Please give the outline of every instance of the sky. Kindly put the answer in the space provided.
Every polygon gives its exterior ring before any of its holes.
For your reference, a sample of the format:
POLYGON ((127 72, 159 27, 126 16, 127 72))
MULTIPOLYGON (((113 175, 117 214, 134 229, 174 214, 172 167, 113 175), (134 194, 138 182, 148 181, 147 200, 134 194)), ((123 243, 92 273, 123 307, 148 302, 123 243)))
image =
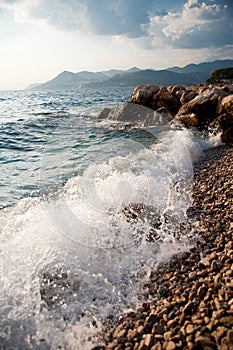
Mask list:
POLYGON ((0 89, 23 89, 31 83, 40 83, 51 79, 64 70, 75 72, 84 71, 100 71, 114 68, 121 69, 128 69, 132 67, 160 69, 175 66, 184 66, 190 63, 197 63, 219 59, 233 59, 233 0, 115 0, 0 0, 0 89))

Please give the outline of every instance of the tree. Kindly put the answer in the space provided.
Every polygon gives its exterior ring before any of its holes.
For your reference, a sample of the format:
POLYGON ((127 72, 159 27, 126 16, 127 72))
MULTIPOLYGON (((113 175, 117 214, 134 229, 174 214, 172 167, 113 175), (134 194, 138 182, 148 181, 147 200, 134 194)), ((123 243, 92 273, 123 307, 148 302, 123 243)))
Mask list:
POLYGON ((213 84, 222 83, 226 81, 226 80, 230 80, 233 81, 233 67, 228 67, 230 68, 224 68, 215 70, 212 74, 210 78, 206 81, 209 84, 213 84))

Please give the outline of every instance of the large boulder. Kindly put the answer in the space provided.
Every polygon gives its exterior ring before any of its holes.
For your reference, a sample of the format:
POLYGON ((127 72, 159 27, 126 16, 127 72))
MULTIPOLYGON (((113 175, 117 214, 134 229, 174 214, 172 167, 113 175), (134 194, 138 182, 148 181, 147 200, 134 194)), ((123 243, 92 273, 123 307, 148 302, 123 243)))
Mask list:
POLYGON ((224 97, 228 95, 228 93, 224 91, 217 89, 211 89, 203 89, 204 91, 200 94, 190 101, 184 104, 180 109, 176 117, 181 117, 179 116, 186 115, 195 114, 198 119, 198 127, 202 129, 207 128, 210 123, 217 117, 217 108, 219 104, 224 97))
POLYGON ((224 142, 228 144, 233 144, 233 111, 226 113, 221 115, 214 120, 209 126, 209 130, 214 133, 221 133, 221 137, 224 142))
POLYGON ((180 91, 182 95, 182 92, 186 90, 186 88, 184 86, 180 85, 174 85, 176 86, 172 86, 168 87, 168 91, 172 93, 173 95, 177 95, 180 91))
POLYGON ((230 95, 229 95, 223 98, 220 102, 218 108, 218 114, 224 114, 222 113, 232 112, 233 110, 233 94, 232 94, 230 95))
POLYGON ((161 113, 161 114, 149 108, 135 104, 131 103, 120 103, 118 106, 111 110, 111 111, 108 116, 108 119, 124 122, 130 123, 130 124, 144 127, 151 126, 158 126, 165 125, 169 123, 169 121, 165 116, 165 115, 161 113))
POLYGON ((187 127, 198 127, 199 125, 199 121, 197 116, 193 113, 191 114, 176 116, 172 121, 173 124, 181 124, 187 127))
POLYGON ((178 111, 181 105, 179 99, 170 92, 169 91, 165 91, 165 92, 159 95, 157 101, 157 108, 165 107, 172 115, 175 115, 178 111))
POLYGON ((182 105, 194 99, 198 94, 196 91, 188 90, 185 91, 184 90, 180 98, 180 101, 182 105))
POLYGON ((138 85, 134 90, 131 96, 130 102, 148 107, 148 108, 152 108, 153 106, 154 101, 153 97, 157 94, 160 89, 157 85, 138 85))

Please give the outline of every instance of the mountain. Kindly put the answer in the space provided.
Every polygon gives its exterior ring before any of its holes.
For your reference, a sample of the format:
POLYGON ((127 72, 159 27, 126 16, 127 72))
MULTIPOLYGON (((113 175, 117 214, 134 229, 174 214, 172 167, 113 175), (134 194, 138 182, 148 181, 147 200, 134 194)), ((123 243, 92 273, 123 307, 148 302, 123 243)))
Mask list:
POLYGON ((205 62, 198 64, 190 64, 183 67, 182 68, 180 67, 174 66, 176 67, 167 68, 167 70, 172 71, 178 73, 199 73, 210 74, 214 71, 221 68, 227 68, 232 66, 233 64, 233 60, 215 60, 217 61, 209 62, 205 62))
POLYGON ((91 82, 103 81, 109 79, 109 77, 103 73, 102 72, 98 72, 96 73, 84 71, 77 73, 73 73, 68 71, 64 71, 51 80, 45 83, 41 84, 37 84, 29 85, 28 89, 38 89, 42 90, 57 89, 65 89, 76 88, 80 87, 84 84, 91 82), (37 85, 35 86, 33 88, 33 85, 37 85))
POLYGON ((166 85, 164 86, 170 85, 174 85, 178 84, 189 85, 197 84, 202 81, 204 81, 201 76, 192 73, 188 74, 183 74, 170 71, 166 70, 160 70, 156 71, 151 69, 143 70, 133 72, 124 72, 116 75, 109 79, 104 81, 98 82, 92 84, 93 87, 107 87, 122 86, 120 87, 135 86, 141 84, 147 84, 166 85))
POLYGON ((198 64, 190 64, 183 67, 173 67, 162 70, 146 69, 143 70, 137 67, 133 67, 127 70, 120 70, 114 69, 95 73, 93 72, 84 71, 76 73, 65 71, 59 74, 51 80, 42 84, 31 84, 27 89, 47 90, 54 89, 76 89, 84 86, 97 88, 100 87, 120 87, 135 86, 139 84, 173 85, 179 84, 188 85, 195 85, 199 83, 204 83, 216 69, 223 68, 233 67, 233 60, 218 60, 211 62, 205 62, 198 64))

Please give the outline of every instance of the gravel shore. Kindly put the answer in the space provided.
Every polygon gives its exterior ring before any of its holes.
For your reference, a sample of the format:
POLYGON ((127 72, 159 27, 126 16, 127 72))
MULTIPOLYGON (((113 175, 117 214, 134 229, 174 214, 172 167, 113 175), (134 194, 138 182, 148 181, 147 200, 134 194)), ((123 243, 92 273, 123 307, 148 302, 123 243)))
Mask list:
POLYGON ((193 196, 193 204, 189 211, 189 215, 199 221, 198 237, 195 246, 189 251, 173 257, 169 263, 161 265, 151 276, 149 287, 149 302, 145 302, 140 309, 124 316, 115 328, 106 332, 104 341, 106 345, 97 346, 96 349, 155 350, 170 350, 177 349, 208 350, 218 349, 227 350, 233 350, 233 218, 233 148, 225 146, 220 146, 204 152, 200 160, 195 166, 193 196))

